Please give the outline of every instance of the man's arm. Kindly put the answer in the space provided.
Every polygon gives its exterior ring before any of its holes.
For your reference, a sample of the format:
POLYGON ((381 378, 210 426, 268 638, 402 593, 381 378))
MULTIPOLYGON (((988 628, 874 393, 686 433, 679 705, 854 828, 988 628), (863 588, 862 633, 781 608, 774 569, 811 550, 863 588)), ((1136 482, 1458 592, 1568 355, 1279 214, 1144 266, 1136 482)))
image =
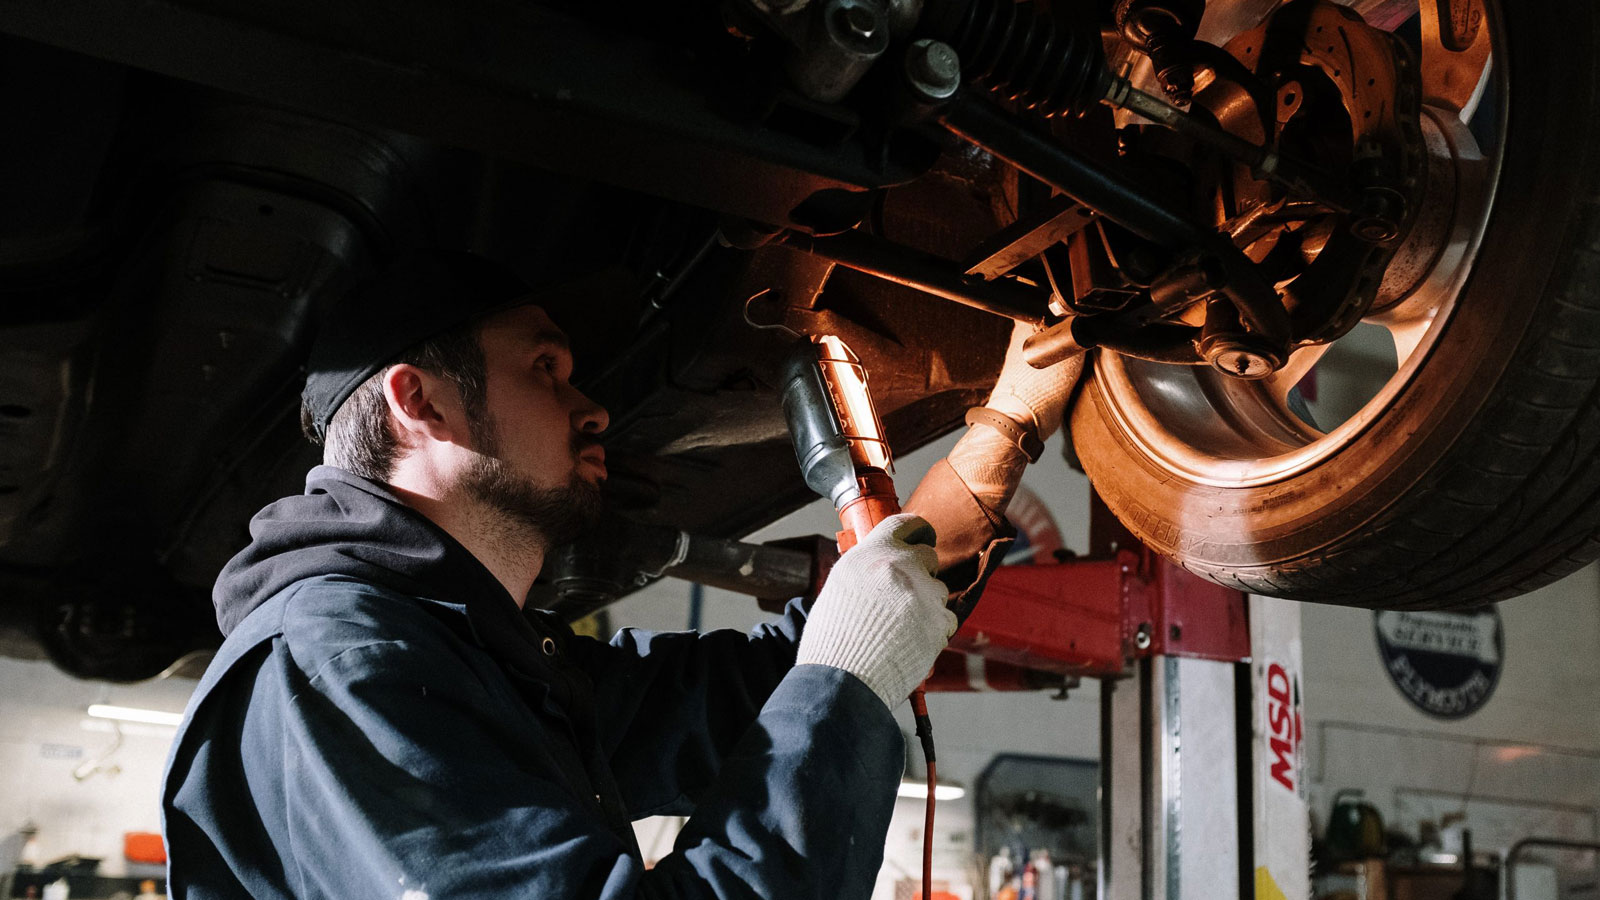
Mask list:
MULTIPOLYGON (((1004 520, 1006 510, 1030 460, 1014 437, 981 420, 965 432, 944 460, 934 466, 905 505, 906 511, 922 516, 938 530, 941 569, 955 566, 982 552, 993 541, 1004 520)), ((1013 421, 1018 432, 1030 433, 1040 446, 1062 427, 1064 414, 1087 361, 1083 354, 1045 369, 1035 369, 1025 361, 1025 341, 1036 331, 1032 326, 1016 322, 999 379, 985 404, 988 410, 1013 421)))
POLYGON ((650 632, 624 628, 608 643, 580 638, 571 642, 571 658, 594 680, 600 744, 610 760, 623 798, 632 815, 688 814, 717 777, 723 763, 793 665, 806 610, 798 600, 791 603, 780 618, 745 633, 729 629, 706 632, 650 632))
POLYGON ((497 719, 492 699, 470 667, 396 641, 354 647, 329 661, 297 696, 286 728, 287 806, 298 879, 305 893, 344 898, 453 897, 673 898, 684 900, 762 896, 767 898, 868 897, 876 874, 903 758, 900 734, 883 702, 859 680, 838 668, 816 665, 794 667, 728 753, 716 784, 706 791, 675 852, 647 872, 577 788, 542 760, 543 748, 522 746, 518 729, 497 719), (419 675, 419 655, 429 664, 419 675))
MULTIPOLYGON (((600 724, 603 744, 610 754, 625 799, 635 815, 688 812, 697 793, 715 777, 720 761, 792 662, 805 613, 793 602, 782 619, 745 635, 735 632, 649 634, 624 630, 610 645, 582 641, 577 648, 581 663, 595 680, 600 709, 617 711, 600 724), (665 710, 684 710, 685 716, 667 715, 665 710)), ((931 522, 937 534, 938 571, 951 592, 951 606, 961 617, 969 613, 1012 533, 1003 516, 1029 460, 1017 444, 986 424, 972 427, 920 483, 905 508, 931 522)), ((1026 363, 1023 350, 1032 327, 1019 324, 1014 330, 1001 373, 986 405, 1031 430, 1041 442, 1060 428, 1065 408, 1085 363, 1082 357, 1039 371, 1026 363)))

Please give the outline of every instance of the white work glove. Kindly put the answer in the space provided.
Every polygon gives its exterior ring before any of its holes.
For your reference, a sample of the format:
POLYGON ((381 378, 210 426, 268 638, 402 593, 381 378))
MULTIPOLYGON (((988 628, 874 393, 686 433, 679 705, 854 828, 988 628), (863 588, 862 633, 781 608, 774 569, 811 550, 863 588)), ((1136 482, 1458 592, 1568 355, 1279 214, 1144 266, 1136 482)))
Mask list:
POLYGON ((1048 440, 1062 425, 1065 406, 1082 371, 1086 355, 1081 353, 1045 369, 1037 369, 1028 364, 1023 356, 1024 341, 1038 330, 1033 326, 1016 321, 1002 370, 988 401, 985 405, 1023 422, 1031 418, 1037 424, 1040 441, 1048 440))
MULTIPOLYGON (((1002 371, 985 405, 1022 423, 1032 420, 1037 426, 1041 441, 1049 438, 1061 427, 1066 404, 1083 370, 1086 355, 1081 354, 1045 369, 1034 369, 1023 357, 1023 343, 1036 329, 1019 321, 1014 327, 1002 371)), ((1026 456, 1017 445, 988 425, 979 424, 971 427, 946 456, 949 464, 978 501, 997 519, 1002 516, 1027 464, 1026 456)))
POLYGON ((828 665, 851 673, 875 692, 891 710, 898 706, 925 677, 958 625, 955 615, 945 607, 949 589, 934 577, 938 564, 931 527, 926 521, 909 513, 887 517, 835 564, 809 615, 799 643, 796 664, 828 665))

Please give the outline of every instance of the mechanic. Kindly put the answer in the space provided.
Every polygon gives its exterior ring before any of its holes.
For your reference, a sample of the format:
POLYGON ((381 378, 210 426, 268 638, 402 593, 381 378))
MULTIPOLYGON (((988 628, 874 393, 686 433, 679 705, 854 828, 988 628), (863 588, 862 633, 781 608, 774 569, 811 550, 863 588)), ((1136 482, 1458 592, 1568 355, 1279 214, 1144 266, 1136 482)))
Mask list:
MULTIPOLYGON (((838 562, 810 612, 797 599, 778 620, 750 632, 650 634, 624 629, 609 643, 576 636, 550 613, 521 608, 548 549, 592 527, 599 512, 607 413, 568 383, 573 361, 565 338, 528 288, 499 267, 463 254, 418 254, 348 295, 325 320, 313 349, 302 414, 327 463, 309 472, 305 494, 270 504, 250 522, 251 543, 223 570, 213 594, 225 641, 196 691, 174 744, 162 796, 173 898, 673 897, 867 898, 875 880, 904 757, 902 737, 891 712, 921 679, 956 626, 922 518, 892 516, 838 562), (630 824, 637 817, 693 814, 671 854, 646 871, 630 824)), ((975 425, 918 494, 961 494, 968 542, 997 520, 1027 458, 1001 429, 975 425)), ((1075 371, 1041 374, 1019 365, 1016 341, 992 404, 1044 436, 1057 426, 1075 371)))

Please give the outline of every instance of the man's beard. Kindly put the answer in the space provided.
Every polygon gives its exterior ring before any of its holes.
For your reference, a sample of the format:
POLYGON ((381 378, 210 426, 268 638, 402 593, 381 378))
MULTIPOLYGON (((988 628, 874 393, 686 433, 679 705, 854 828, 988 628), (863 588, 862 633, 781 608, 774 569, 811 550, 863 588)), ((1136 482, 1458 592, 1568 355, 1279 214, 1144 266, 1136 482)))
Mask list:
POLYGON ((465 473, 462 486, 469 496, 486 507, 506 517, 511 525, 535 532, 547 547, 570 543, 583 536, 598 524, 604 508, 601 489, 574 471, 566 485, 552 488, 539 487, 514 471, 507 462, 492 455, 498 441, 479 442, 490 453, 480 453, 465 473))

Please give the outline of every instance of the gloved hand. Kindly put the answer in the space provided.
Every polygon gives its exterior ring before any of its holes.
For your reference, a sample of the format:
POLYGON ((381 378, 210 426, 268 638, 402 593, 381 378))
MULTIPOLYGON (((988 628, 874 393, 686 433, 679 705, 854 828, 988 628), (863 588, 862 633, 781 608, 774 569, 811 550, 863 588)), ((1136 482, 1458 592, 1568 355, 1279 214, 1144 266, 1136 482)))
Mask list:
POLYGON ((915 515, 903 514, 887 517, 836 563, 813 606, 799 642, 796 664, 829 665, 853 674, 877 694, 890 709, 896 708, 925 677, 957 626, 956 616, 944 607, 949 589, 932 575, 938 564, 931 525, 915 515))
MULTIPOLYGON (((1082 354, 1042 370, 1031 367, 1023 357, 1023 344, 1034 328, 1021 322, 1015 324, 1002 371, 986 405, 1024 424, 1030 420, 1037 424, 1040 440, 1046 440, 1061 427, 1066 404, 1083 370, 1086 357, 1082 354)), ((996 521, 1002 516, 1027 464, 1027 458, 1014 443, 987 425, 974 425, 947 456, 949 464, 978 501, 996 521)))
POLYGON ((1061 427, 1066 403, 1083 369, 1086 354, 1079 354, 1045 369, 1037 369, 1028 364, 1023 356, 1024 341, 1038 329, 1025 323, 1016 321, 1001 373, 986 405, 1023 422, 1031 418, 1037 425, 1040 439, 1045 441, 1061 427))

